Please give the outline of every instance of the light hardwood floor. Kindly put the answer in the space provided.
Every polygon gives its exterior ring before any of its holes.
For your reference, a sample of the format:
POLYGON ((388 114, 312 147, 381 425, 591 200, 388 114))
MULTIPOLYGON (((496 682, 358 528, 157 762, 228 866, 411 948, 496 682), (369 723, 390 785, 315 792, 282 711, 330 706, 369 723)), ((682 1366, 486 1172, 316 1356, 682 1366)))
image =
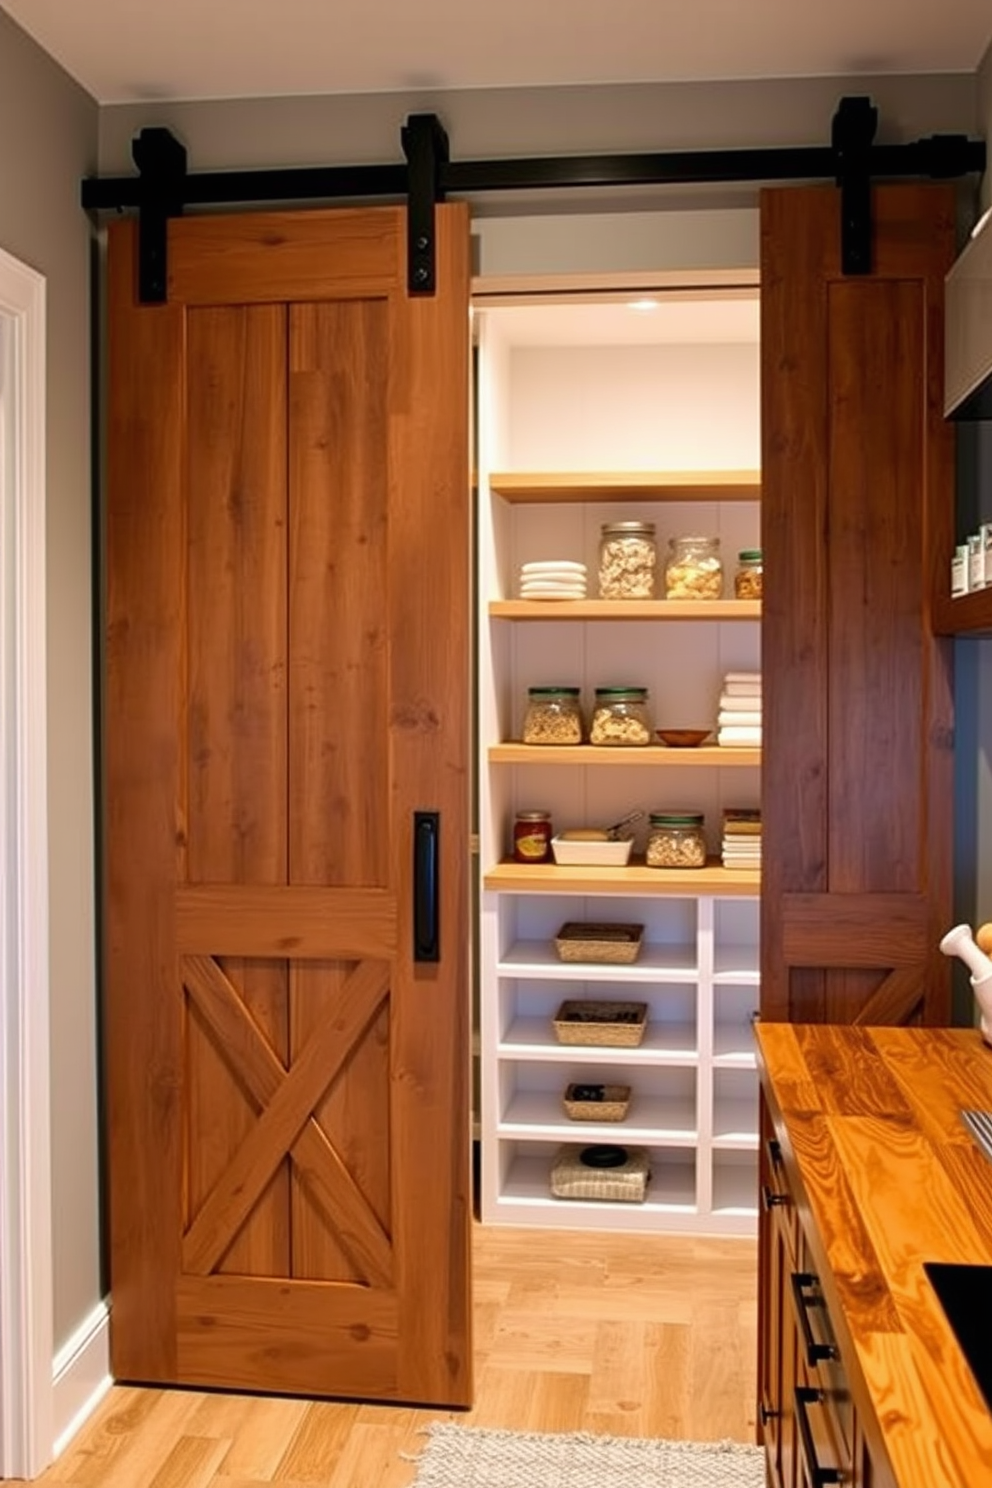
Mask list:
POLYGON ((415 1473, 409 1458, 423 1448, 422 1427, 439 1418, 483 1426, 548 1431, 584 1430, 603 1434, 753 1441, 756 1355, 756 1245, 750 1241, 668 1236, 622 1237, 476 1227, 474 1242, 476 1405, 470 1413, 114 1386, 89 1424, 39 1482, 86 1488, 311 1488, 406 1488, 415 1473))

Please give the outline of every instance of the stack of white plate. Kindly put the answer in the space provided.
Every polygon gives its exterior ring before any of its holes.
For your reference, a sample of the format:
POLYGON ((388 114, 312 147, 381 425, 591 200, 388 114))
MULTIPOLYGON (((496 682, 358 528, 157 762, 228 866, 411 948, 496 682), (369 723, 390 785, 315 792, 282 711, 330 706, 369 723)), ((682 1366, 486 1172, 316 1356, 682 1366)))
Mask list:
POLYGON ((586 597, 586 567, 583 563, 567 560, 547 560, 523 563, 520 573, 520 597, 526 599, 582 599, 586 597))

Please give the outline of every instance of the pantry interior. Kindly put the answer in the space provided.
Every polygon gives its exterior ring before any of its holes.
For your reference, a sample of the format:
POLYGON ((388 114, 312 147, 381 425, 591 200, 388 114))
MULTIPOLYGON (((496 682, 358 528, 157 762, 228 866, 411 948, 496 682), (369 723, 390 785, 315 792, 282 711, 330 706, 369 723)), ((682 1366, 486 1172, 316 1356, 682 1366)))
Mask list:
POLYGON ((756 677, 761 667, 760 601, 734 598, 738 553, 761 546, 759 300, 753 274, 619 276, 562 289, 549 279, 493 289, 477 280, 474 296, 477 534, 478 1005, 476 1011, 476 1132, 480 1149, 480 1217, 485 1224, 612 1232, 754 1236, 757 1222, 758 1097, 751 1024, 759 1002, 759 869, 723 865, 720 848, 725 811, 760 808, 760 746, 717 744, 718 715, 728 673, 756 677), (597 687, 646 688, 651 742, 640 748, 522 743, 530 687, 577 686, 587 720, 597 687), (549 811, 555 832, 610 824, 639 810, 630 864, 605 867, 515 863, 512 852, 514 816, 533 808, 549 811), (653 523, 659 566, 654 599, 601 599, 597 575, 602 526, 622 520, 653 523), (572 1160, 589 1144, 616 1144, 644 1156, 651 1176, 633 1202, 602 1197, 560 1198, 551 1193, 552 1168, 572 1160), (562 1045, 555 1035, 556 1012, 565 999, 640 1001, 647 1009, 644 1037, 633 1046, 562 1045), (691 533, 718 539, 723 569, 722 599, 666 600, 662 574, 669 540, 691 533), (642 949, 631 964, 578 964, 559 960, 555 938, 565 922, 643 925, 642 949), (645 865, 645 839, 651 813, 702 812, 707 850, 706 867, 675 869, 645 865), (521 565, 553 559, 586 565, 586 599, 521 599, 521 565), (622 1122, 571 1120, 562 1097, 576 1081, 630 1090, 622 1122), (704 729, 710 736, 697 748, 667 748, 655 730, 704 729))

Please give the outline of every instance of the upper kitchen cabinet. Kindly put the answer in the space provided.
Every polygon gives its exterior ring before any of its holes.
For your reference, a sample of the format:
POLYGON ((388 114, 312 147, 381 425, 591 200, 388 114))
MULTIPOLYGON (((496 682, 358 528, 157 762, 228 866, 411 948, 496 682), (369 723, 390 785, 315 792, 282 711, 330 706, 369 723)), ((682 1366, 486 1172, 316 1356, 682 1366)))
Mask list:
MULTIPOLYGON (((958 431, 964 481, 980 481, 988 458, 992 404, 992 216, 986 212, 947 275, 945 298, 945 364, 944 408, 947 419, 969 426, 981 421, 983 428, 958 431), (974 474, 965 475, 970 463, 974 474)), ((985 552, 985 532, 978 533, 979 523, 992 515, 979 501, 976 512, 966 518, 960 505, 956 512, 953 504, 944 515, 949 543, 955 544, 963 560, 958 567, 962 585, 953 582, 950 568, 936 574, 935 625, 941 634, 992 634, 992 584, 985 577, 992 555, 985 552), (970 537, 977 539, 979 550, 977 564, 967 552, 970 537)))

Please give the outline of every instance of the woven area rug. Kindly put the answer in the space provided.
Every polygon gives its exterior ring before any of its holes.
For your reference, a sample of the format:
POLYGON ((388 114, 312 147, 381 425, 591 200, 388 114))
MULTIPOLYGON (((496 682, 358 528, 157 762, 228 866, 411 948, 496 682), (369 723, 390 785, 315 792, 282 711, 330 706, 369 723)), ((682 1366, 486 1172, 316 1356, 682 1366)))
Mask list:
POLYGON ((428 1427, 428 1443, 420 1458, 413 1488, 765 1488, 764 1455, 760 1448, 733 1443, 699 1443, 599 1436, 582 1433, 548 1434, 479 1429, 441 1422, 428 1427))

